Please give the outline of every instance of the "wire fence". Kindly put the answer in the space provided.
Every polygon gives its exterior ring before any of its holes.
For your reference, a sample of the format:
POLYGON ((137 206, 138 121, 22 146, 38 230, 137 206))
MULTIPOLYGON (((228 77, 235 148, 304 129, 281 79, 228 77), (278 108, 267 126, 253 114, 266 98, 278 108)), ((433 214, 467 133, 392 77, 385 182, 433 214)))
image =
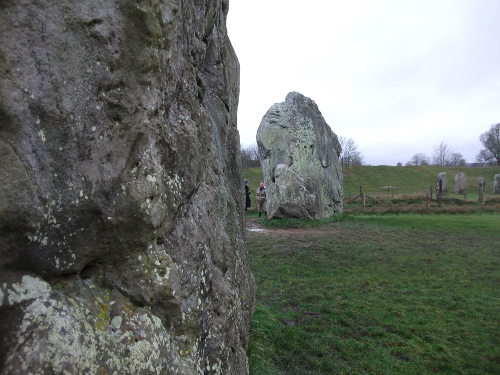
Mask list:
POLYGON ((474 201, 483 203, 487 200, 500 200, 500 194, 495 194, 493 185, 487 186, 486 180, 482 177, 465 177, 459 181, 455 180, 450 184, 445 180, 440 182, 438 178, 435 184, 423 184, 419 186, 395 186, 391 185, 381 186, 360 185, 359 192, 345 192, 345 199, 348 204, 361 201, 365 205, 368 200, 386 200, 409 199, 420 199, 428 201, 438 201, 451 198, 466 201, 474 201))

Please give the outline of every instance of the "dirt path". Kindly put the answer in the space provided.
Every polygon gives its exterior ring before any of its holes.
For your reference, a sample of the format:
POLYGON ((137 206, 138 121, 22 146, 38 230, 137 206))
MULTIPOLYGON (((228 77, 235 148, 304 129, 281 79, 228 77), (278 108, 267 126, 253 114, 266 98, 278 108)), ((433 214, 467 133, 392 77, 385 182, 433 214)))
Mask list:
POLYGON ((270 235, 289 236, 298 236, 313 235, 331 233, 337 233, 341 231, 340 229, 328 226, 320 226, 312 228, 301 228, 279 229, 269 229, 264 227, 258 223, 259 218, 245 218, 245 225, 247 232, 270 235))
POLYGON ((264 228, 258 223, 258 219, 256 218, 246 218, 245 221, 245 226, 246 230, 250 232, 261 233, 268 233, 271 231, 269 230, 264 228))

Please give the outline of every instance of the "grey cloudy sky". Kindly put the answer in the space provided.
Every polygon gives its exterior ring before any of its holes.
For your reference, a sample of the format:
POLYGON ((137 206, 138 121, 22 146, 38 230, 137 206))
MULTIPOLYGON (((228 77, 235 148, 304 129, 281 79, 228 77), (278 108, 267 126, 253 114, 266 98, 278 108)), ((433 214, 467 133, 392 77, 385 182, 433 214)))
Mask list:
POLYGON ((256 132, 262 117, 273 103, 282 102, 289 91, 298 91, 314 100, 336 135, 351 137, 356 141, 367 163, 371 165, 405 163, 414 153, 423 152, 430 156, 442 140, 472 163, 481 146, 478 137, 494 123, 500 122, 500 0, 307 0, 231 0, 228 18, 228 32, 239 59, 241 68, 240 99, 238 114, 238 126, 242 145, 254 144, 256 132))

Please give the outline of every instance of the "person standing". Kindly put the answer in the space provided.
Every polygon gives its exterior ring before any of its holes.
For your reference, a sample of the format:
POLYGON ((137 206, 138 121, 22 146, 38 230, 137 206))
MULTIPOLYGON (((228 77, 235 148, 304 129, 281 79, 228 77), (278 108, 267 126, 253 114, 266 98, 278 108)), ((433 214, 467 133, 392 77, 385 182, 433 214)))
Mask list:
POLYGON ((245 193, 246 204, 245 205, 245 211, 249 208, 251 207, 250 188, 249 190, 248 183, 249 182, 246 178, 244 181, 245 193))
POLYGON ((266 193, 264 183, 265 182, 261 181, 257 190, 256 199, 257 203, 257 207, 259 215, 260 218, 263 212, 265 216, 266 214, 267 216, 266 207, 266 193))

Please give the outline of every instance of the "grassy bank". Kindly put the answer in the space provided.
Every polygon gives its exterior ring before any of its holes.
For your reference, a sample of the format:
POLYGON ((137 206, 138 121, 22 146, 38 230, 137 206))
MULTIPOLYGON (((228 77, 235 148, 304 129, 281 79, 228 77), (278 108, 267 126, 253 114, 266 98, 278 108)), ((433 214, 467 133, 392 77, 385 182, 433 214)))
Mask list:
MULTIPOLYGON (((486 178, 487 192, 484 199, 491 204, 500 203, 500 197, 492 194, 494 174, 500 173, 500 167, 475 168, 461 167, 440 167, 434 166, 412 167, 378 166, 363 166, 344 169, 344 198, 345 202, 359 194, 359 188, 363 185, 365 194, 377 199, 369 201, 369 205, 376 206, 387 203, 393 206, 393 203, 388 201, 395 199, 397 206, 398 200, 410 198, 414 200, 419 199, 418 205, 422 206, 425 198, 425 186, 434 186, 437 174, 442 171, 448 172, 449 192, 447 197, 451 206, 456 206, 452 199, 465 200, 476 203, 479 199, 477 178, 482 177, 486 178), (453 194, 453 178, 457 172, 464 172, 468 179, 468 189, 466 197, 453 194), (389 186, 394 188, 387 188, 389 186)), ((262 172, 260 168, 243 169, 243 177, 250 181, 249 185, 253 193, 262 179, 262 172)), ((403 202, 406 207, 409 205, 403 202)))
POLYGON ((383 187, 391 186, 395 187, 394 193, 398 195, 403 194, 412 194, 423 193, 426 186, 434 186, 437 174, 443 171, 447 173, 450 191, 450 196, 453 196, 454 176, 459 172, 463 172, 468 179, 469 191, 469 197, 472 199, 477 199, 477 193, 478 189, 477 178, 482 177, 486 178, 487 188, 487 193, 492 193, 494 175, 500 172, 500 167, 475 168, 461 167, 446 167, 432 166, 410 167, 380 166, 363 166, 361 167, 346 168, 344 171, 344 193, 345 197, 350 197, 358 194, 360 185, 364 186, 365 192, 372 195, 385 194, 389 195, 391 191, 383 187))
POLYGON ((500 315, 500 234, 500 214, 456 215, 430 215, 360 215, 331 221, 312 228, 271 230, 267 233, 248 233, 247 244, 257 285, 257 307, 253 318, 249 352, 251 375, 280 374, 500 374, 500 348, 498 340, 500 315))

